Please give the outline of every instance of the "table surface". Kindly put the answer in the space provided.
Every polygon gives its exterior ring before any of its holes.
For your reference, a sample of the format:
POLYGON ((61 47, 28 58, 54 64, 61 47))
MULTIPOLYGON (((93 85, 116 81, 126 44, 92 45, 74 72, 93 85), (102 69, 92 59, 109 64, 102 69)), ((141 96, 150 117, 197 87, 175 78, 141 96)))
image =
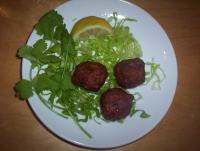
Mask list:
MULTIPOLYGON (((142 138, 135 142, 122 147, 113 149, 119 151, 125 150, 152 151, 160 150, 165 151, 172 151, 183 150, 190 151, 200 150, 200 75, 200 0, 128 0, 146 11, 156 19, 165 30, 171 41, 176 54, 178 65, 178 81, 176 93, 170 109, 162 120, 152 131, 142 138)), ((16 53, 20 46, 25 45, 34 25, 38 22, 39 18, 45 13, 68 1, 66 0, 0 0, 0 86, 1 84, 0 93, 0 150, 37 150, 60 151, 64 150, 77 151, 91 150, 79 147, 63 140, 51 133, 37 118, 30 108, 27 102, 20 100, 15 96, 15 92, 13 88, 16 83, 21 77, 21 59, 16 57, 16 53)))

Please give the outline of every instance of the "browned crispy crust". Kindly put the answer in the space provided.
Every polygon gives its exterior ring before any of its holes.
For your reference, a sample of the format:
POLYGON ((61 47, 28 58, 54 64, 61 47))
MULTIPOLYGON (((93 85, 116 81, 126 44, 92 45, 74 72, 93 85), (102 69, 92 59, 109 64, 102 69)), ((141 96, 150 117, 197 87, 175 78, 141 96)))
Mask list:
POLYGON ((119 86, 126 89, 127 88, 134 88, 138 86, 139 85, 143 84, 145 81, 145 63, 140 58, 136 58, 134 59, 130 59, 124 60, 116 64, 114 68, 114 72, 116 79, 117 82, 119 86))
POLYGON ((100 105, 102 113, 105 119, 109 120, 114 121, 127 117, 130 113, 131 108, 132 104, 133 99, 134 101, 134 96, 130 94, 127 93, 127 92, 120 88, 111 88, 113 89, 109 89, 102 94, 100 100, 100 105))
POLYGON ((107 77, 109 73, 107 71, 106 67, 103 65, 97 62, 85 61, 87 62, 83 62, 78 65, 77 65, 72 77, 72 83, 75 85, 77 85, 84 88, 84 89, 96 92, 100 89, 105 82, 105 80, 107 77))

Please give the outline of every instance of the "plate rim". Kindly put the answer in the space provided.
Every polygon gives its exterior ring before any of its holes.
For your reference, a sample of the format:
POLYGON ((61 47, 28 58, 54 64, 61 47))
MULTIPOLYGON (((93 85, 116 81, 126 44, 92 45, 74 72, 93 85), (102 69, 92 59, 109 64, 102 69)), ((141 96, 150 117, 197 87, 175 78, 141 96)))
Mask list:
MULTIPOLYGON (((39 119, 43 126, 44 126, 58 137, 64 140, 65 141, 72 143, 76 145, 88 148, 104 149, 109 148, 114 148, 127 145, 128 144, 132 143, 140 139, 146 135, 156 127, 161 121, 164 117, 168 111, 174 99, 177 88, 178 80, 178 67, 177 63, 176 54, 174 50, 173 46, 168 36, 165 31, 159 23, 148 13, 144 10, 138 6, 130 2, 128 2, 124 0, 118 0, 118 2, 124 2, 129 4, 127 5, 133 5, 139 9, 140 9, 145 12, 153 18, 156 22, 162 29, 169 41, 173 50, 174 51, 170 51, 173 53, 174 60, 175 59, 176 73, 175 81, 176 81, 174 89, 174 93, 172 94, 172 98, 169 104, 168 108, 165 112, 162 118, 155 124, 154 125, 156 126, 154 126, 147 132, 137 139, 133 141, 132 140, 128 142, 125 144, 121 144, 117 146, 113 146, 103 147, 98 147, 86 145, 79 143, 69 139, 70 140, 67 140, 61 136, 59 135, 53 130, 46 125, 41 119, 33 107, 31 100, 28 99, 28 102, 32 110, 37 117, 39 119)), ((60 8, 58 7, 60 7, 65 4, 66 5, 67 3, 74 2, 74 1, 78 2, 80 0, 71 0, 69 1, 68 1, 53 9, 55 10, 60 8)), ((23 63, 26 59, 23 58, 22 63, 22 70, 23 70, 23 64, 25 63, 23 63)), ((28 43, 33 32, 30 35, 26 44, 28 44, 28 43)), ((23 72, 23 71, 22 72, 22 77, 24 77, 23 72)), ((112 1, 117 1, 115 0, 109 0, 112 1)), ((86 1, 90 1, 92 0, 88 0, 86 1)))

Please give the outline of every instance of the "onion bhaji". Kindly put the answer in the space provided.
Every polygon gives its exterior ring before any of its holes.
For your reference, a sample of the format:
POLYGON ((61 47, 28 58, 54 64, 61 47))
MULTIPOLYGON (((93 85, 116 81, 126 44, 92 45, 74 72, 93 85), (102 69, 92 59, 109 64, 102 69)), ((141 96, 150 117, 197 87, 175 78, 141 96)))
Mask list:
POLYGON ((134 96, 128 93, 122 89, 120 88, 113 88, 105 91, 101 96, 100 100, 100 104, 102 115, 103 115, 105 119, 109 120, 114 121, 127 117, 130 113, 132 105, 132 101, 134 100, 134 96))
POLYGON ((109 74, 105 66, 97 62, 85 61, 87 62, 83 62, 77 65, 72 77, 72 83, 75 85, 77 85, 84 88, 84 89, 96 92, 100 89, 105 82, 105 80, 109 74))
POLYGON ((145 81, 145 63, 139 58, 134 58, 136 59, 131 59, 123 60, 115 65, 114 69, 114 73, 116 78, 116 80, 119 86, 126 89, 127 88, 134 88, 138 86, 139 85, 143 84, 145 81))

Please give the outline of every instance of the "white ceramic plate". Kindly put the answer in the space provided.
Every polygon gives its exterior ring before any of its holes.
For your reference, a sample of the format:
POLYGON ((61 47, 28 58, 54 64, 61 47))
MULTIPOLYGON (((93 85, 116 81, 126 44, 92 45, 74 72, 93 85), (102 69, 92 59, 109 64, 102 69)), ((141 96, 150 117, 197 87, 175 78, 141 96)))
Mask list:
MULTIPOLYGON (((75 22, 84 17, 93 15, 107 19, 113 12, 118 12, 120 17, 127 17, 137 19, 139 22, 125 22, 130 27, 132 32, 141 45, 143 50, 143 55, 142 59, 146 62, 151 62, 151 59, 154 58, 154 62, 159 63, 167 76, 167 77, 161 85, 162 90, 156 91, 151 90, 152 83, 150 83, 146 86, 142 86, 130 91, 133 92, 140 92, 143 96, 143 100, 136 105, 136 108, 145 110, 152 117, 145 119, 139 118, 139 113, 137 113, 132 117, 127 117, 124 123, 122 124, 116 122, 106 123, 102 121, 100 126, 93 121, 81 124, 93 137, 92 139, 88 138, 75 124, 71 119, 67 120, 53 113, 40 102, 39 98, 35 95, 28 100, 34 112, 46 127, 63 139, 81 146, 95 148, 110 148, 122 146, 135 141, 142 137, 152 130, 162 119, 168 110, 172 102, 175 93, 177 82, 177 63, 173 47, 168 37, 162 28, 153 17, 152 17, 146 12, 137 6, 126 1, 118 0, 74 0, 65 3, 55 9, 58 13, 62 15, 69 31, 71 30, 75 22), (76 17, 76 21, 72 20, 76 17)), ((24 79, 29 79, 30 62, 23 58, 22 73, 24 79)), ((27 45, 32 45, 39 39, 34 30, 28 41, 27 45)))

